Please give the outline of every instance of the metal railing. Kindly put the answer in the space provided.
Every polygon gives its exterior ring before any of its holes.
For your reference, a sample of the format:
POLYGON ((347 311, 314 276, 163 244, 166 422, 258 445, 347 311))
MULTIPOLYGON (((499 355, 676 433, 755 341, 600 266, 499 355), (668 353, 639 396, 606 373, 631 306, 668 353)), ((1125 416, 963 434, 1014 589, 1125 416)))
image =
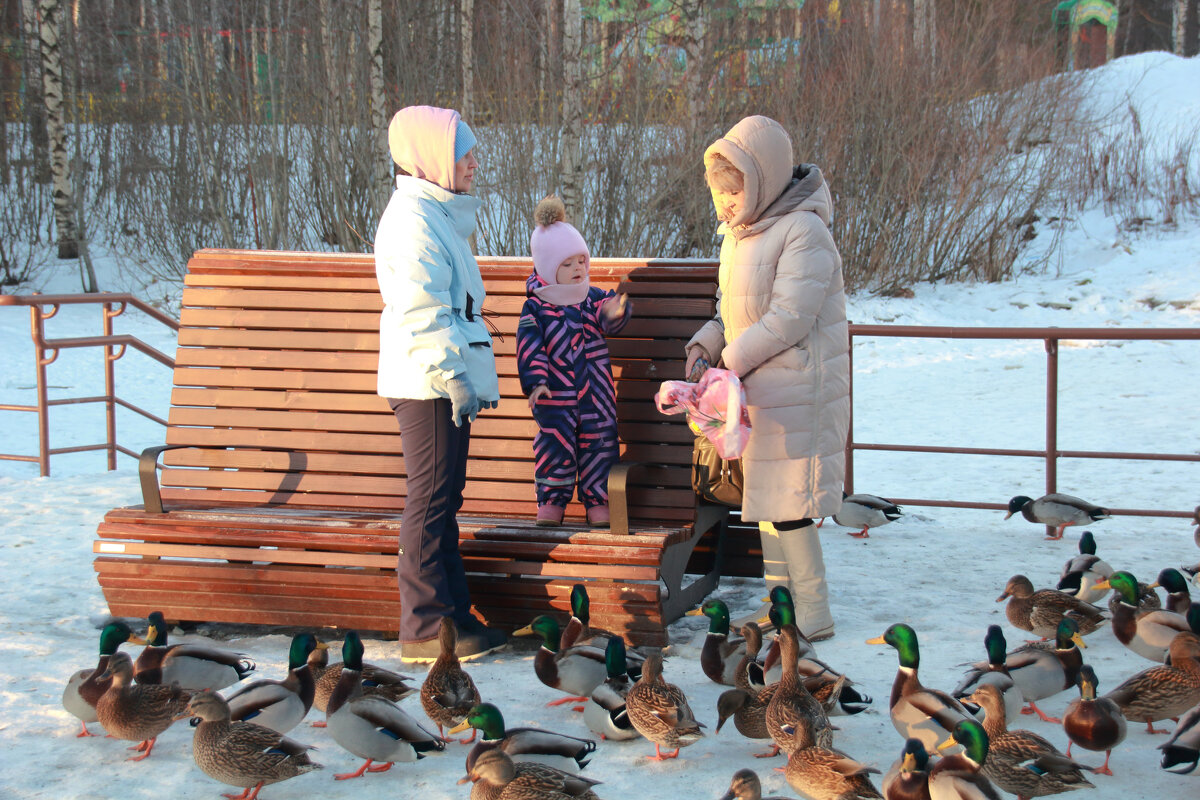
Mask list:
POLYGON ((177 332, 179 322, 128 293, 95 293, 91 294, 29 295, 0 295, 0 306, 26 306, 30 309, 31 331, 35 357, 37 405, 0 404, 0 410, 36 413, 38 418, 38 455, 0 453, 0 460, 38 462, 42 477, 49 476, 51 455, 100 450, 107 450, 107 469, 115 470, 117 452, 136 458, 138 454, 116 442, 116 407, 120 406, 166 427, 165 420, 121 398, 116 395, 114 363, 132 348, 173 369, 175 360, 134 336, 113 334, 113 320, 132 307, 177 332), (55 361, 62 350, 92 347, 103 348, 105 393, 98 396, 50 399, 48 395, 47 367, 55 361), (105 406, 106 440, 102 443, 56 448, 49 447, 49 407, 102 402, 105 406), (101 336, 47 339, 45 335, 45 321, 55 317, 63 305, 91 304, 103 306, 101 336))
MULTIPOLYGON (((850 324, 851 386, 851 422, 846 452, 846 491, 853 494, 854 470, 854 452, 859 451, 874 451, 1028 457, 1042 458, 1045 463, 1045 492, 1057 492, 1058 460, 1062 458, 1107 459, 1200 463, 1200 455, 1194 454, 1061 450, 1058 446, 1058 387, 1059 343, 1065 341, 1200 340, 1200 328, 1156 328, 1136 329, 1033 327, 1010 328, 1000 327, 953 327, 850 324), (1046 353, 1045 448, 1040 450, 868 443, 855 441, 853 426, 853 345, 855 337, 889 337, 997 340, 1042 340, 1046 353)), ((900 505, 997 510, 1005 510, 1008 505, 997 503, 889 497, 890 501, 900 505)), ((1194 511, 1109 508, 1111 514, 1135 516, 1181 518, 1192 518, 1194 511)))

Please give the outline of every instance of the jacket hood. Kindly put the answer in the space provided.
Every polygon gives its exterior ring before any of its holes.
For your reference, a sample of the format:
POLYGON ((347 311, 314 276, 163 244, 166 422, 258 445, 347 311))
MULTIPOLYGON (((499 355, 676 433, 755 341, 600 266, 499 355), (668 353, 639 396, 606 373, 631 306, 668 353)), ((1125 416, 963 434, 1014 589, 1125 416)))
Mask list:
POLYGON ((412 176, 431 182, 450 191, 454 191, 455 160, 454 155, 456 133, 460 116, 456 110, 427 106, 411 106, 402 109, 393 116, 388 129, 389 147, 393 161, 412 176))
POLYGON ((731 228, 757 221, 785 190, 791 181, 793 162, 791 138, 779 123, 765 116, 756 115, 742 119, 724 136, 708 147, 704 155, 706 169, 717 153, 724 157, 743 173, 745 202, 740 213, 726 224, 731 228))
POLYGON ((831 224, 833 207, 831 193, 819 168, 813 164, 800 164, 792 170, 790 182, 780 195, 763 212, 755 221, 728 230, 737 239, 756 233, 770 226, 777 218, 796 210, 805 210, 815 212, 827 228, 831 224))

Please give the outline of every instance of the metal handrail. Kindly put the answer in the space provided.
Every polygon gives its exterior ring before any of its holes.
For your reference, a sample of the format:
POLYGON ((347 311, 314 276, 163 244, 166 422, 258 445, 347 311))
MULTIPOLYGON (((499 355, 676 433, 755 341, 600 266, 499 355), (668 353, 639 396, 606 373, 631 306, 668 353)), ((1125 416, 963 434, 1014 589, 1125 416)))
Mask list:
POLYGON ((116 407, 120 406, 166 427, 167 421, 121 398, 116 396, 114 363, 132 348, 173 369, 175 360, 134 336, 113 333, 113 319, 132 307, 177 332, 180 326, 175 319, 128 293, 92 293, 88 294, 64 294, 0 295, 0 306, 26 306, 30 309, 32 341, 34 345, 37 382, 37 406, 2 404, 0 410, 30 412, 38 414, 39 447, 37 456, 0 453, 0 460, 38 462, 41 476, 50 476, 50 455, 100 450, 107 451, 107 469, 115 470, 117 452, 136 458, 140 455, 116 442, 116 407), (104 349, 105 394, 96 396, 49 399, 46 367, 54 362, 63 349, 99 347, 104 349), (92 403, 105 403, 106 419, 106 440, 102 443, 59 448, 49 447, 48 409, 53 406, 92 403), (62 306, 80 304, 103 305, 102 336, 47 339, 45 335, 45 321, 56 316, 62 306))
MULTIPOLYGON (((1057 492, 1057 460, 1063 458, 1119 459, 1200 463, 1200 455, 1188 454, 1071 450, 1061 450, 1058 446, 1058 361, 1059 342, 1066 341, 1200 340, 1200 328, 1144 328, 1138 329, 1031 327, 1012 328, 1000 327, 954 327, 850 324, 851 421, 846 450, 846 492, 853 493, 855 450, 874 451, 1035 457, 1045 460, 1046 494, 1057 492), (1046 444, 1043 450, 865 443, 854 441, 853 422, 853 338, 866 336, 917 338, 1043 340, 1047 356, 1046 399, 1046 444)), ((899 505, 998 510, 1006 510, 1006 504, 994 503, 888 497, 899 505)), ((1191 519, 1194 511, 1109 508, 1111 514, 1191 519)))

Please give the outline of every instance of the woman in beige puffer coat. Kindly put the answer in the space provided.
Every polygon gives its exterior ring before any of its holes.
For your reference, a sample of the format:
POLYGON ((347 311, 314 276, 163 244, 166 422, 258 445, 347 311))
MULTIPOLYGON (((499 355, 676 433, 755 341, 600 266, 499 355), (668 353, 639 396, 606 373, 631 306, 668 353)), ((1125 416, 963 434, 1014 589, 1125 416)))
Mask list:
POLYGON ((820 640, 834 635, 823 560, 814 519, 835 514, 841 507, 845 472, 845 448, 850 415, 848 331, 840 256, 828 229, 832 213, 831 193, 819 169, 809 163, 793 167, 791 138, 777 122, 761 115, 745 118, 707 149, 704 158, 707 178, 722 225, 717 315, 687 343, 689 381, 695 379, 707 365, 719 363, 736 373, 744 384, 752 430, 743 458, 745 486, 741 518, 759 523, 767 586, 788 585, 795 601, 798 627, 810 638, 820 640))

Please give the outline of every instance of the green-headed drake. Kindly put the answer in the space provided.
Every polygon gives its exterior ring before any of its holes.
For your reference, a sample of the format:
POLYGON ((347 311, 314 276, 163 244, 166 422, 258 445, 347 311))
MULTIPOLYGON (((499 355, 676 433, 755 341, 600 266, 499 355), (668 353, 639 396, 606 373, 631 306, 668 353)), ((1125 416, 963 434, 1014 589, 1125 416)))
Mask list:
POLYGON ((956 724, 949 737, 937 747, 940 752, 956 745, 962 746, 962 752, 943 756, 932 768, 929 779, 930 796, 934 800, 1001 800, 1000 794, 987 777, 982 774, 981 767, 986 761, 989 746, 988 737, 981 723, 974 720, 963 720, 956 724))
POLYGON ((205 643, 168 644, 168 626, 161 612, 155 610, 148 617, 147 645, 139 655, 134 665, 135 679, 140 684, 178 684, 181 688, 191 691, 217 690, 230 686, 247 677, 255 668, 255 663, 244 655, 205 643))
MULTIPOLYGON (((439 630, 441 653, 430 669, 420 691, 421 703, 427 715, 438 727, 439 735, 443 734, 444 729, 453 728, 463 722, 471 709, 483 700, 473 680, 462 667, 455 653, 458 630, 452 618, 447 616, 442 619, 439 630)), ((473 729, 471 735, 460 743, 467 744, 473 742, 476 734, 473 729)))
POLYGON ((1167 594, 1167 599, 1163 606, 1166 610, 1186 616, 1192 604, 1188 583, 1181 572, 1177 569, 1168 567, 1160 571, 1155 582, 1149 585, 1149 589, 1163 588, 1167 594))
POLYGON ((232 720, 252 722, 282 734, 291 730, 303 720, 312 706, 315 693, 315 683, 308 662, 311 653, 323 646, 312 633, 301 633, 293 637, 289 651, 289 673, 283 680, 260 679, 238 688, 226 697, 232 720))
POLYGON ((98 719, 109 736, 141 743, 134 749, 143 754, 130 760, 139 761, 151 755, 156 738, 183 714, 192 694, 176 685, 134 685, 133 661, 127 653, 118 651, 110 657, 107 670, 99 679, 112 681, 107 690, 97 701, 96 710, 98 719))
POLYGON ((357 632, 347 631, 342 648, 343 666, 339 680, 327 703, 326 720, 329 733, 340 746, 365 761, 356 772, 334 775, 337 780, 361 777, 366 772, 386 772, 396 762, 412 762, 424 757, 427 753, 444 751, 444 741, 425 729, 396 704, 377 695, 364 695, 361 683, 364 649, 357 632))
POLYGON ((86 727, 87 723, 98 721, 95 706, 100 697, 106 692, 111 682, 111 678, 100 679, 106 673, 111 656, 116 653, 120 645, 126 643, 145 644, 145 640, 135 635, 125 622, 115 621, 105 625, 100 634, 99 657, 96 667, 81 669, 71 675, 63 692, 62 703, 65 709, 80 720, 82 729, 78 737, 93 736, 86 727))
POLYGON ((925 747, 918 738, 908 738, 899 759, 894 762, 884 775, 881 784, 884 797, 890 800, 931 800, 929 784, 930 757, 925 747))
POLYGON ((988 755, 982 766, 982 773, 1002 790, 1023 797, 1036 797, 1095 787, 1084 776, 1083 767, 1059 751, 1043 736, 1024 729, 1008 729, 1003 696, 996 686, 982 685, 972 695, 970 699, 984 709, 986 716, 983 724, 989 740, 988 755))
MULTIPOLYGON (((413 680, 410 676, 401 674, 374 664, 363 662, 361 674, 363 693, 367 695, 377 695, 394 702, 398 702, 418 692, 419 688, 408 683, 413 680)), ((329 664, 328 647, 319 647, 310 654, 308 662, 316 683, 313 705, 319 712, 325 713, 329 697, 340 678, 343 665, 341 661, 329 664)), ((313 727, 324 727, 324 721, 313 722, 313 727)))
POLYGON ((1079 672, 1078 681, 1080 696, 1069 704, 1062 717, 1062 726, 1069 739, 1067 754, 1069 758, 1072 744, 1093 751, 1104 751, 1106 755, 1104 766, 1092 770, 1098 774, 1113 775, 1109 765, 1112 750, 1125 740, 1127 729, 1126 719, 1117 703, 1110 698, 1097 696, 1098 680, 1091 665, 1084 665, 1079 672))
POLYGON ((1008 672, 1006 663, 1007 657, 1007 642, 999 625, 989 625, 984 638, 985 650, 988 657, 987 661, 973 663, 960 682, 951 693, 955 698, 961 700, 969 695, 981 685, 993 685, 1000 689, 1004 697, 1006 713, 1009 719, 1016 719, 1024 704, 1023 696, 1008 672))
POLYGON ((1186 615, 1161 609, 1145 612, 1138 612, 1138 581, 1129 571, 1116 571, 1102 586, 1110 586, 1118 594, 1112 622, 1113 632, 1118 640, 1132 651, 1152 661, 1164 662, 1171 643, 1177 633, 1192 631, 1186 615))
POLYGON ((506 728, 502 713, 494 704, 484 702, 472 708, 464 721, 447 733, 454 734, 464 731, 469 727, 477 729, 482 735, 467 755, 466 766, 469 773, 479 757, 487 751, 499 749, 518 761, 536 761, 567 770, 574 771, 583 769, 596 748, 595 741, 557 733, 548 730, 526 727, 510 729, 506 728))
POLYGON ((1109 591, 1107 589, 1101 590, 1095 588, 1096 584, 1107 579, 1114 572, 1111 566, 1096 555, 1096 541, 1091 531, 1083 531, 1078 544, 1079 554, 1071 558, 1065 563, 1056 588, 1085 602, 1093 604, 1099 603, 1109 591))
POLYGON ((960 702, 944 691, 926 688, 921 684, 918 674, 920 659, 917 633, 905 623, 897 623, 890 626, 882 636, 869 640, 867 644, 888 644, 897 650, 899 666, 893 685, 889 705, 893 725, 903 738, 919 738, 927 748, 936 747, 961 721, 970 719, 970 713, 960 702))
POLYGON ((1016 496, 1010 500, 1005 520, 1020 512, 1026 520, 1038 524, 1055 527, 1057 531, 1045 538, 1060 540, 1066 527, 1079 525, 1111 518, 1108 510, 1077 497, 1059 493, 1051 493, 1034 500, 1026 496, 1016 496))
POLYGON ((594 689, 584 711, 584 719, 590 730, 600 735, 602 739, 617 740, 627 740, 637 738, 639 734, 629 719, 626 706, 626 697, 633 683, 628 673, 624 640, 615 636, 608 640, 605 653, 607 675, 606 680, 594 689))
POLYGON ((550 706, 573 702, 583 703, 588 700, 592 691, 607 678, 604 650, 588 645, 575 645, 566 649, 561 649, 561 634, 558 622, 548 615, 539 615, 528 626, 514 632, 514 636, 539 635, 543 643, 534 657, 535 674, 544 685, 565 693, 567 697, 546 703, 550 706))
POLYGON ((1037 701, 1054 696, 1075 686, 1083 661, 1081 649, 1086 647, 1078 629, 1078 624, 1072 618, 1063 618, 1056 629, 1054 642, 1048 646, 1042 643, 1025 645, 1007 654, 1005 666, 1028 706, 1022 713, 1035 713, 1044 721, 1057 725, 1061 720, 1047 715, 1036 705, 1037 701))
POLYGON ((705 615, 709 620, 709 627, 701 652, 700 659, 703 672, 710 680, 723 685, 735 685, 734 676, 738 666, 745 654, 745 641, 741 636, 731 635, 729 610, 724 602, 718 599, 708 599, 697 609, 687 612, 689 616, 705 615))
POLYGON ((627 712, 632 723, 640 734, 655 744, 655 755, 649 758, 653 760, 663 760, 678 757, 681 748, 691 745, 703 737, 702 726, 696 719, 684 693, 678 686, 665 681, 662 677, 662 656, 658 653, 653 653, 646 657, 641 677, 630 689, 626 698, 627 712), (661 750, 662 746, 674 748, 672 753, 664 754, 661 750))
POLYGON ((299 743, 275 730, 250 722, 232 724, 229 706, 219 693, 203 692, 195 695, 188 705, 187 713, 199 719, 193 738, 193 756, 196 763, 206 774, 218 781, 244 790, 241 795, 224 795, 235 800, 255 800, 263 786, 280 782, 322 768, 321 764, 312 761, 307 753, 311 746, 299 743))

